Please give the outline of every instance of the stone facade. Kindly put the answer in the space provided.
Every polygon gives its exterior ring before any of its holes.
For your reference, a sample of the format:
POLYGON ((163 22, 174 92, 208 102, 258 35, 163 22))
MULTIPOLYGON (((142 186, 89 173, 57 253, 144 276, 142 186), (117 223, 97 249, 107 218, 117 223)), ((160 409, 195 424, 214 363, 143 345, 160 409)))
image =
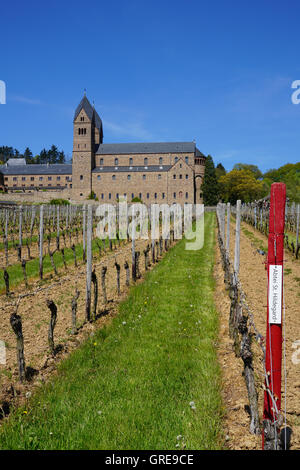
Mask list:
POLYGON ((73 147, 72 200, 83 201, 92 193, 102 203, 114 203, 121 197, 127 196, 128 202, 137 197, 147 204, 156 203, 202 203, 201 183, 204 175, 205 157, 197 148, 194 142, 178 142, 146 143, 103 144, 103 134, 102 121, 85 96, 75 111, 74 122, 73 147))
POLYGON ((28 165, 21 159, 15 159, 11 160, 0 168, 0 185, 10 192, 14 192, 61 191, 61 196, 77 202, 85 202, 92 193, 101 203, 116 203, 119 198, 126 196, 129 203, 134 198, 140 198, 145 204, 158 203, 202 203, 201 185, 204 174, 205 162, 206 157, 197 149, 195 142, 170 142, 107 144, 103 143, 103 129, 102 122, 97 112, 84 95, 76 110, 73 122, 73 145, 72 164, 40 165, 28 165))

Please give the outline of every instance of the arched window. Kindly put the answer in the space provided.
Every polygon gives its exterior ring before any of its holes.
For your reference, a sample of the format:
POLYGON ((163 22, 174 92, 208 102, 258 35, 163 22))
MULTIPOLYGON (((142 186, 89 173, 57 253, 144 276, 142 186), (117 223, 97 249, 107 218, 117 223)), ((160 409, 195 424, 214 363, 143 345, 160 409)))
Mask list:
POLYGON ((118 165, 118 158, 115 158, 114 163, 115 161, 115 165, 118 165))
POLYGON ((159 164, 161 165, 163 163, 163 159, 161 156, 159 159, 159 164))
POLYGON ((147 166, 148 164, 148 158, 146 158, 148 157, 144 158, 144 165, 147 166))

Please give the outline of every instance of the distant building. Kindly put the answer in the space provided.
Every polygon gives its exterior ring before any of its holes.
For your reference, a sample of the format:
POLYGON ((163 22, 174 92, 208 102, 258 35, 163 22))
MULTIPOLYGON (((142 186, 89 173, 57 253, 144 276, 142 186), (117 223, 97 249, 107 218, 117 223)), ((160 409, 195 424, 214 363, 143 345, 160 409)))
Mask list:
POLYGON ((202 193, 201 188, 206 158, 197 148, 195 142, 124 143, 116 144, 109 144, 103 143, 103 127, 101 118, 84 95, 76 110, 73 123, 73 147, 72 164, 36 164, 26 165, 25 159, 9 159, 7 163, 0 167, 0 185, 4 186, 8 191, 58 190, 71 189, 72 199, 79 202, 84 202, 92 193, 98 198, 99 202, 114 203, 121 197, 127 196, 128 202, 137 197, 147 204, 156 203, 202 203, 202 193))

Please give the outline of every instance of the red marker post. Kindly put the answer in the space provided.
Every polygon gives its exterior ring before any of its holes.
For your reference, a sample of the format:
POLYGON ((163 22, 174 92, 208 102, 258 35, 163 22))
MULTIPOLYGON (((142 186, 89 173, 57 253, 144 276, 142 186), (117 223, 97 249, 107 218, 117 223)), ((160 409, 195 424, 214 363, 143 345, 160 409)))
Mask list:
POLYGON ((280 424, 278 421, 280 417, 279 413, 281 409, 281 374, 282 352, 282 321, 283 277, 284 237, 286 193, 286 187, 284 183, 273 183, 271 186, 269 222, 268 253, 267 262, 268 284, 267 321, 266 345, 265 369, 267 377, 265 381, 263 422, 263 430, 262 447, 266 450, 274 450, 279 448, 279 430, 280 424))

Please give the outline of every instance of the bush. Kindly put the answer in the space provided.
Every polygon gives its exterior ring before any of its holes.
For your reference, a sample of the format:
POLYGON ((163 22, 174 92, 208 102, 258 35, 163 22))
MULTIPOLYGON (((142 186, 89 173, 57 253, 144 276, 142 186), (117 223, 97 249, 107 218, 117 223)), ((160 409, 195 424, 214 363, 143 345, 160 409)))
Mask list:
POLYGON ((71 203, 68 200, 60 198, 61 199, 52 199, 49 204, 54 205, 68 205, 71 203))

